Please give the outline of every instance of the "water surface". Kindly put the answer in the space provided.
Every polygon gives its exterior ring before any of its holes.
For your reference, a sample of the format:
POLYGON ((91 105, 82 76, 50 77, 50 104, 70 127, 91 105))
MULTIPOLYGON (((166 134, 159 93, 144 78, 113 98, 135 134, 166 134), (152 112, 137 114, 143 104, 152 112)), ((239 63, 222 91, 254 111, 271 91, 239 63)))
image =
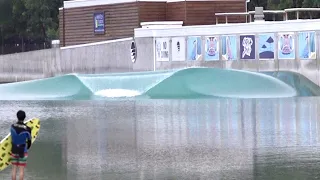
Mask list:
POLYGON ((268 72, 253 72, 241 70, 212 68, 195 68, 191 68, 162 71, 119 73, 97 74, 69 74, 50 78, 28 81, 4 84, 0 85, 0 100, 108 100, 116 98, 127 99, 192 99, 215 98, 219 97, 226 98, 278 98, 297 97, 320 96, 320 87, 302 75, 297 73, 284 71, 268 72))
MULTIPOLYGON (((49 180, 66 179, 70 180, 107 179, 193 179, 235 179, 239 180, 258 179, 315 179, 320 178, 320 146, 319 142, 320 134, 318 129, 319 119, 319 105, 320 99, 316 97, 299 97, 301 98, 241 100, 237 99, 183 100, 145 100, 111 101, 1 101, 0 112, 0 136, 4 137, 9 131, 8 127, 15 119, 16 110, 22 109, 26 111, 28 118, 39 117, 42 124, 40 133, 30 152, 26 174, 27 180, 49 180)), ((10 179, 11 166, 4 171, 0 172, 0 179, 10 179)))

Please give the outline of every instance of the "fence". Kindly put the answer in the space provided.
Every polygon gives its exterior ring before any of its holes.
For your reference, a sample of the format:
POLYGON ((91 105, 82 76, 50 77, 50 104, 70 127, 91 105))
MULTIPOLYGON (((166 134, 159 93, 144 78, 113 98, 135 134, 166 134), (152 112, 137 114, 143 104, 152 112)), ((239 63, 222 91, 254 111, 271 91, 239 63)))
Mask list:
POLYGON ((8 44, 0 45, 0 55, 11 54, 15 53, 26 52, 38 50, 47 49, 51 48, 51 44, 49 43, 43 43, 39 44, 33 43, 35 44, 24 44, 22 47, 21 44, 8 44))
MULTIPOLYGON (((295 13, 296 20, 301 18, 301 13, 308 13, 308 18, 311 19, 315 18, 320 17, 319 12, 320 12, 320 8, 289 8, 291 9, 277 10, 264 10, 263 13, 264 14, 266 18, 264 19, 270 20, 272 19, 273 21, 280 20, 287 21, 285 20, 290 20, 289 15, 291 13, 295 13), (314 14, 315 11, 318 14, 314 14), (279 19, 279 15, 281 16, 279 19)), ((219 22, 219 17, 224 17, 225 19, 225 23, 228 23, 228 17, 233 16, 245 16, 246 18, 246 22, 253 22, 253 20, 252 16, 255 15, 255 11, 250 11, 248 12, 244 12, 224 13, 215 13, 216 19, 216 24, 220 23, 219 22), (248 19, 249 16, 249 21, 248 19)))

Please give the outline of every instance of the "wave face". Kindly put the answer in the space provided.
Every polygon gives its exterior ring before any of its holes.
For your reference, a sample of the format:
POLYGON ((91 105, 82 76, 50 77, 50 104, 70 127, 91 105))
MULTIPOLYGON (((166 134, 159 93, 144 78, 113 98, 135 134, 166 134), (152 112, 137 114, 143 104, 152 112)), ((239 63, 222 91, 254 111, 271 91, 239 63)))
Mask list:
POLYGON ((320 96, 320 89, 318 85, 314 83, 310 80, 304 76, 300 74, 295 72, 285 71, 281 71, 279 72, 261 72, 264 74, 269 75, 281 80, 295 89, 296 89, 297 93, 298 93, 297 96, 320 96))
POLYGON ((48 100, 53 99, 51 100, 61 99, 68 100, 79 99, 91 99, 92 93, 81 81, 77 76, 73 75, 65 75, 63 76, 50 78, 46 79, 27 81, 13 83, 3 84, 0 85, 0 99, 3 100, 48 100))
POLYGON ((185 99, 192 98, 273 98, 303 96, 316 96, 320 94, 319 86, 314 84, 302 75, 289 72, 273 72, 257 73, 237 70, 210 68, 188 68, 186 69, 150 72, 119 73, 107 74, 83 75, 71 74, 55 77, 37 80, 12 83, 4 84, 0 85, 0 100, 94 100, 115 98, 152 99, 174 99, 181 98, 185 99))

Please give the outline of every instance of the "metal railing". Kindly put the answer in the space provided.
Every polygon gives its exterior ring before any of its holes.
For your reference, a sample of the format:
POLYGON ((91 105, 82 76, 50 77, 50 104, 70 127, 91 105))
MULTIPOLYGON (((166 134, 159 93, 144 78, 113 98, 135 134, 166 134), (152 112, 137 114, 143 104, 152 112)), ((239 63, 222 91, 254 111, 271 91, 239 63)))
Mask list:
MULTIPOLYGON (((299 12, 305 12, 316 11, 320 12, 320 8, 289 8, 291 9, 277 10, 264 10, 263 13, 266 14, 272 14, 273 16, 273 21, 277 20, 276 19, 276 15, 281 14, 283 15, 283 21, 289 20, 288 19, 288 13, 292 12, 296 12, 296 19, 299 19, 299 12)), ((219 17, 224 16, 225 18, 225 22, 228 23, 228 17, 233 16, 245 16, 246 18, 246 24, 248 21, 248 15, 249 17, 249 22, 253 22, 252 14, 253 16, 255 13, 255 11, 250 11, 248 12, 243 12, 225 13, 215 13, 216 19, 216 24, 220 23, 219 22, 219 17)))
MULTIPOLYGON (((299 12, 307 12, 305 11, 310 12, 312 12, 317 11, 315 12, 320 12, 320 8, 289 8, 291 9, 287 9, 283 10, 285 11, 285 19, 288 20, 288 13, 292 12, 296 12, 296 19, 299 19, 299 12)), ((311 20, 311 17, 310 18, 311 20)))
POLYGON ((228 17, 231 16, 246 16, 246 24, 247 22, 247 18, 249 15, 249 13, 247 12, 237 12, 233 13, 215 13, 216 19, 216 24, 218 24, 218 20, 219 16, 224 16, 225 18, 226 23, 228 23, 228 17))
MULTIPOLYGON (((263 13, 266 14, 272 14, 273 16, 273 21, 277 20, 276 19, 276 15, 281 14, 283 15, 283 20, 286 20, 286 15, 284 14, 286 14, 285 10, 264 10, 263 13)), ((252 15, 256 14, 255 13, 255 11, 249 11, 250 16, 248 17, 250 17, 250 21, 248 22, 253 22, 252 19, 252 15)))
POLYGON ((10 54, 24 52, 39 50, 41 50, 51 48, 51 44, 45 43, 29 43, 31 44, 25 43, 22 48, 21 44, 17 45, 18 44, 7 44, 1 45, 0 43, 0 55, 10 54))

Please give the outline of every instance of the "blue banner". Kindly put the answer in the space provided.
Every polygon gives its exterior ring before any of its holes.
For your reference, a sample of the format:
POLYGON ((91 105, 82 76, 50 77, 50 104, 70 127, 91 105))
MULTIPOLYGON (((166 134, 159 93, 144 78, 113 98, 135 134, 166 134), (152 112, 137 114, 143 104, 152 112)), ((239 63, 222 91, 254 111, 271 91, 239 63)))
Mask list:
POLYGON ((94 32, 100 34, 104 34, 105 30, 105 21, 104 12, 96 12, 98 13, 94 13, 94 32))

